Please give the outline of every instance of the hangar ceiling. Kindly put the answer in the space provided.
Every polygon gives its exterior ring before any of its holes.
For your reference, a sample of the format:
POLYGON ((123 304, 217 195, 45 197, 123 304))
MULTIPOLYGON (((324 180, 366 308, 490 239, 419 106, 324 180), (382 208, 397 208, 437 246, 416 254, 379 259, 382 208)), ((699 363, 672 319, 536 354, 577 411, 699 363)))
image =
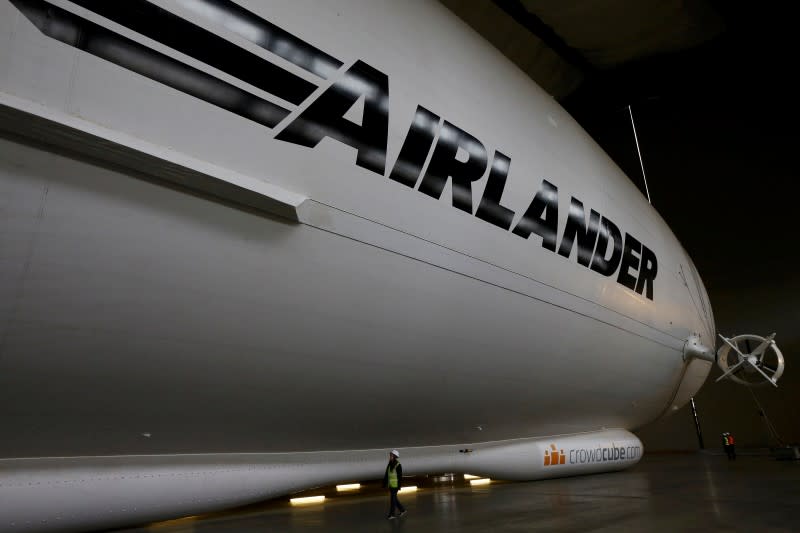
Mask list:
POLYGON ((557 99, 583 124, 584 119, 593 120, 607 111, 657 98, 715 100, 727 101, 765 99, 769 105, 784 104, 782 111, 798 118, 794 75, 797 53, 796 22, 800 6, 777 0, 766 0, 755 5, 716 0, 439 0, 498 49, 538 84, 557 99))
POLYGON ((549 93, 558 99, 563 99, 588 78, 592 78, 600 72, 637 60, 693 48, 718 36, 724 29, 723 19, 703 0, 632 1, 628 0, 577 0, 566 2, 547 0, 440 0, 444 4, 509 58, 549 93))
MULTIPOLYGON (((751 390, 785 441, 800 442, 800 411, 790 407, 800 401, 800 279, 794 257, 797 246, 794 185, 798 178, 795 152, 800 144, 800 111, 795 74, 798 53, 796 15, 793 3, 770 0, 756 4, 708 0, 440 0, 559 101, 642 191, 644 187, 627 106, 633 109, 653 204, 693 258, 709 292, 718 332, 729 336, 742 333, 766 335, 773 332, 786 358, 786 371, 777 390, 769 386, 751 390)), ((729 382, 713 383, 720 373, 716 368, 696 398, 707 445, 717 447, 721 431, 732 431, 746 447, 774 445, 751 391, 729 382)), ((641 430, 640 435, 648 449, 698 447, 689 411, 685 410, 641 430)))

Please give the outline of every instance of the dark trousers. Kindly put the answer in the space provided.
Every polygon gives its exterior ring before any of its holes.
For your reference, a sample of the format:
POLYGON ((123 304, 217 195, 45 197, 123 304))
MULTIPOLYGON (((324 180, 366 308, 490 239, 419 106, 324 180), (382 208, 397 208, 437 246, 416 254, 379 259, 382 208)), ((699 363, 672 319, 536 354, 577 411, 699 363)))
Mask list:
POLYGON ((400 503, 397 497, 398 488, 389 488, 390 498, 390 507, 389 514, 390 516, 395 514, 395 509, 399 510, 400 512, 404 512, 405 510, 404 506, 400 503))
POLYGON ((729 460, 736 460, 735 445, 729 445, 725 447, 728 457, 729 460))

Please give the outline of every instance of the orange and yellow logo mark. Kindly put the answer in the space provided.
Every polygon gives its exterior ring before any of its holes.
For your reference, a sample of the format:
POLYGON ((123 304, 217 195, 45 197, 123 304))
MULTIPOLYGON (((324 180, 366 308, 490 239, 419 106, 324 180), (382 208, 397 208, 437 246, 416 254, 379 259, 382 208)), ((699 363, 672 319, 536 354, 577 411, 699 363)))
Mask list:
POLYGON ((550 445, 551 450, 545 449, 544 460, 544 465, 546 466, 562 464, 565 464, 565 460, 566 456, 563 450, 564 449, 558 450, 554 444, 550 445))

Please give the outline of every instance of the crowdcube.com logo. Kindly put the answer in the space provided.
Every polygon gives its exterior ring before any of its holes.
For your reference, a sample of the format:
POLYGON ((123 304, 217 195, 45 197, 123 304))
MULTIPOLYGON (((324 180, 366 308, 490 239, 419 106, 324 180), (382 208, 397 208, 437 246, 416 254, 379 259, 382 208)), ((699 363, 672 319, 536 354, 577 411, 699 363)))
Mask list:
POLYGON ((558 449, 555 444, 550 444, 550 448, 544 450, 544 466, 549 466, 569 464, 581 464, 614 461, 621 461, 637 459, 641 456, 642 451, 640 446, 625 446, 619 447, 615 446, 605 447, 570 449, 569 453, 565 453, 563 449, 558 449))
POLYGON ((548 466, 561 464, 565 464, 566 456, 563 449, 559 450, 556 448, 555 444, 551 444, 549 449, 545 449, 544 456, 544 466, 548 466))

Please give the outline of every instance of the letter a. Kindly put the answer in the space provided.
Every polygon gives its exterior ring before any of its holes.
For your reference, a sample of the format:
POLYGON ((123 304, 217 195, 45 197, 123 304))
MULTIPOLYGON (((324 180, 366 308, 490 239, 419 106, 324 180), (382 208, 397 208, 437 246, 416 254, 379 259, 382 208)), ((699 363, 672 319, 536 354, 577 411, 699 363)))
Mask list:
POLYGON ((315 147, 324 137, 331 137, 358 150, 356 164, 383 176, 386 164, 386 149, 388 137, 388 76, 359 60, 337 81, 320 96, 292 122, 276 136, 276 139, 308 147, 315 147), (361 97, 365 98, 361 125, 344 118, 345 115, 361 97))

